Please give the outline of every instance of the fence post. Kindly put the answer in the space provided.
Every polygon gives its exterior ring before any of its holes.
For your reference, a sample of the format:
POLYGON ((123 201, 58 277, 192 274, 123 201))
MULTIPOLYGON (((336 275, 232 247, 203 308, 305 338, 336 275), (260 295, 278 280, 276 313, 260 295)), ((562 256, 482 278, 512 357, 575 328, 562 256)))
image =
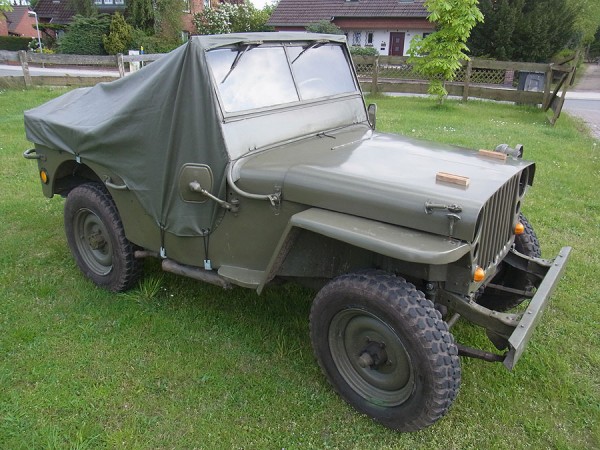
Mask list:
POLYGON ((375 95, 378 91, 378 86, 379 64, 379 56, 375 56, 374 59, 373 72, 371 93, 375 95))
POLYGON ((552 89, 553 67, 553 63, 549 63, 545 73, 545 79, 544 92, 542 108, 545 112, 548 109, 552 98, 552 89))
POLYGON ((122 53, 118 53, 116 56, 116 60, 120 78, 123 78, 125 75, 124 64, 123 55, 122 53))
POLYGON ((32 86, 32 80, 31 75, 29 70, 27 52, 23 50, 22 50, 18 52, 19 58, 21 64, 24 77, 25 85, 28 88, 32 86))
POLYGON ((466 69, 464 82, 463 87, 463 95, 462 99, 463 103, 468 101, 469 88, 472 69, 472 62, 470 59, 467 61, 467 65, 466 69))

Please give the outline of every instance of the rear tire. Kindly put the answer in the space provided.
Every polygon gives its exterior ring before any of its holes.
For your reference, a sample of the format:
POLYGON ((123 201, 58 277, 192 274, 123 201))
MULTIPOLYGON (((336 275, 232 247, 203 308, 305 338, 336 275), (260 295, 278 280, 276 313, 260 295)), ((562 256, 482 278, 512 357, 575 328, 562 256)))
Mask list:
POLYGON ((97 285, 112 292, 120 292, 131 288, 137 281, 141 273, 141 262, 134 257, 134 246, 127 240, 122 223, 115 205, 109 193, 100 183, 87 183, 78 186, 69 192, 65 203, 64 214, 65 230, 68 244, 76 262, 83 274, 97 285))
POLYGON ((339 395, 351 405, 389 428, 401 431, 415 431, 431 425, 445 414, 458 393, 461 377, 460 364, 457 348, 445 322, 430 300, 404 279, 382 272, 367 272, 343 275, 329 282, 316 296, 310 313, 310 335, 315 354, 321 368, 339 395))

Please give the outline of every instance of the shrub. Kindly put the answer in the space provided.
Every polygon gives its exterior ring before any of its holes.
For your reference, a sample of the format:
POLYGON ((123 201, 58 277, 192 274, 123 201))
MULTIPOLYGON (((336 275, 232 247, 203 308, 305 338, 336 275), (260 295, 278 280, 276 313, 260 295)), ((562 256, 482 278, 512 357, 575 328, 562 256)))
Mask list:
POLYGON ((272 11, 272 6, 266 6, 262 9, 258 9, 251 3, 247 1, 241 4, 221 3, 218 7, 212 8, 205 8, 201 12, 194 15, 193 22, 199 34, 212 34, 259 31, 272 31, 272 27, 266 26, 272 11))
POLYGON ((110 30, 108 35, 103 36, 102 40, 103 42, 104 48, 108 54, 123 53, 131 46, 133 29, 131 25, 127 24, 123 16, 117 11, 112 18, 109 30, 110 30))
POLYGON ((60 53, 70 54, 93 55, 102 55, 106 54, 103 43, 103 36, 109 33, 111 21, 110 16, 106 14, 102 14, 92 17, 85 17, 77 15, 68 27, 67 32, 59 41, 59 49, 60 53))
MULTIPOLYGON (((30 51, 34 53, 39 53, 39 43, 37 39, 38 38, 31 38, 28 45, 28 51, 30 51)), ((54 54, 55 52, 46 45, 46 43, 42 43, 42 53, 45 54, 54 54)))
POLYGON ((0 36, 0 50, 15 51, 24 50, 28 50, 28 46, 30 38, 26 37, 4 36, 0 36))
POLYGON ((148 54, 153 53, 168 53, 182 44, 182 42, 178 40, 167 40, 164 38, 157 36, 148 36, 143 30, 137 29, 133 29, 132 35, 131 48, 134 49, 141 49, 143 46, 144 53, 148 54))
POLYGON ((323 19, 318 21, 311 23, 306 26, 306 31, 314 33, 335 34, 344 34, 343 30, 336 25, 332 23, 327 19, 323 19))
POLYGON ((356 56, 378 56, 379 54, 378 50, 373 47, 368 47, 352 46, 351 45, 350 50, 351 55, 356 56))

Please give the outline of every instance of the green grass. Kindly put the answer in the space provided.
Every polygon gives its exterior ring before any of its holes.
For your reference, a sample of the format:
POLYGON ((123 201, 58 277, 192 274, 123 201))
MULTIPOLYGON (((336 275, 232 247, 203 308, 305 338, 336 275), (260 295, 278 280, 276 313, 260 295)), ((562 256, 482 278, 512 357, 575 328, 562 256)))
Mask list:
MULTIPOLYGON (((524 143, 526 157, 538 161, 536 181, 524 209, 539 235, 545 256, 552 256, 563 244, 575 248, 568 269, 527 351, 512 374, 501 366, 462 358, 463 382, 461 392, 449 414, 435 425, 419 433, 399 434, 377 425, 348 406, 332 392, 315 363, 309 343, 307 317, 313 292, 291 285, 272 287, 259 297, 252 291, 236 289, 230 292, 160 272, 152 261, 146 262, 146 276, 138 288, 120 296, 104 292, 83 279, 70 256, 63 233, 61 198, 45 199, 36 178, 36 165, 20 156, 29 145, 23 136, 22 111, 64 92, 43 89, 26 91, 0 90, 0 153, 1 159, 0 244, 0 449, 40 448, 424 448, 460 449, 533 448, 587 449, 600 447, 600 336, 600 294, 600 201, 597 194, 600 177, 600 145, 585 134, 581 124, 563 115, 554 129, 546 123, 544 114, 535 109, 483 102, 447 103, 440 108, 430 99, 377 97, 380 129, 477 148, 493 148, 500 143, 524 143)), ((459 341, 489 348, 481 330, 461 321, 454 330, 459 341)))

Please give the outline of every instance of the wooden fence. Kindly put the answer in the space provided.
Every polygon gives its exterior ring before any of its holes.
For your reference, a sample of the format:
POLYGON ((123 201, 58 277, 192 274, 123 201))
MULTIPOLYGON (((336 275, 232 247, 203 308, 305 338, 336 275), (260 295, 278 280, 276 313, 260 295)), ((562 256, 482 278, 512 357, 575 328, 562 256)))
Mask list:
MULTIPOLYGON (((566 93, 573 80, 575 65, 570 63, 577 60, 573 57, 557 63, 544 64, 538 63, 512 62, 475 59, 463 63, 454 81, 445 83, 449 95, 461 97, 463 101, 474 98, 513 102, 523 104, 539 104, 545 111, 552 109, 554 116, 548 119, 553 125, 560 114, 566 93), (538 82, 535 90, 527 90, 527 76, 538 82)), ((363 90, 375 93, 388 92, 426 94, 430 82, 417 73, 408 61, 408 57, 370 56, 354 56, 353 61, 363 90)))
POLYGON ((104 81, 111 81, 118 77, 124 77, 127 63, 147 63, 159 59, 163 54, 126 55, 120 54, 109 56, 83 55, 70 55, 42 54, 22 51, 16 52, 0 51, 0 62, 17 63, 21 65, 22 75, 16 76, 0 77, 0 86, 22 87, 41 86, 91 86, 104 81), (89 66, 115 68, 115 76, 90 76, 54 75, 32 76, 30 69, 30 64, 40 65, 44 67, 61 66, 89 66))
MULTIPOLYGON (((470 98, 477 98, 526 104, 540 104, 545 110, 552 109, 554 116, 548 119, 553 125, 560 114, 566 92, 572 81, 575 70, 574 65, 570 65, 574 57, 556 64, 547 64, 493 61, 489 60, 473 59, 465 63, 454 81, 445 84, 450 95, 461 97, 465 102, 470 98), (531 73, 543 75, 535 75, 535 80, 544 84, 535 91, 527 90, 524 77, 531 73)), ((102 81, 110 81, 124 76, 127 63, 147 63, 159 59, 163 54, 96 56, 74 55, 50 55, 22 51, 18 52, 0 51, 0 61, 21 64, 23 76, 0 77, 0 87, 9 86, 26 87, 47 85, 60 86, 90 86, 102 81), (32 76, 29 67, 30 63, 45 66, 100 66, 116 68, 114 76, 32 76)), ((375 57, 355 56, 353 60, 363 91, 427 94, 428 81, 416 73, 406 57, 396 57, 380 56, 375 57)))

